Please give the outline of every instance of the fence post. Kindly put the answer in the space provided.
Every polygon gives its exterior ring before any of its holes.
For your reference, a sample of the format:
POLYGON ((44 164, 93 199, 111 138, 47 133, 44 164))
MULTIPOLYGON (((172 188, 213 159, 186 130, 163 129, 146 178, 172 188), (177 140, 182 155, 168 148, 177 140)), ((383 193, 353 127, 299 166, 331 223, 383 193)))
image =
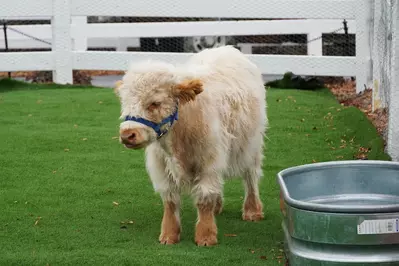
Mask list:
POLYGON ((73 75, 72 71, 73 67, 71 44, 71 21, 70 4, 70 0, 53 0, 52 35, 52 50, 54 58, 54 62, 53 81, 59 84, 73 84, 73 75))
POLYGON ((322 34, 321 32, 311 32, 309 33, 308 33, 307 37, 308 45, 307 43, 308 49, 308 55, 313 56, 321 56, 323 55, 322 50, 323 47, 322 42, 322 38, 319 37, 323 35, 322 34))
POLYGON ((71 22, 75 29, 75 33, 73 37, 73 50, 78 51, 86 51, 88 46, 88 40, 85 33, 86 33, 87 27, 87 17, 85 16, 76 16, 72 17, 71 22))
POLYGON ((393 5, 393 13, 392 20, 393 18, 392 41, 392 55, 391 78, 391 82, 389 106, 388 138, 387 150, 391 157, 393 161, 399 161, 399 1, 390 1, 393 5))
MULTIPOLYGON (((10 51, 8 49, 8 41, 7 28, 7 24, 6 20, 3 20, 3 28, 4 38, 5 48, 5 52, 6 52, 10 51)), ((11 72, 8 72, 8 78, 11 79, 11 72)))
POLYGON ((372 13, 372 4, 373 0, 358 0, 356 10, 356 62, 357 62, 356 66, 357 70, 356 79, 356 89, 357 93, 361 92, 365 90, 365 88, 371 87, 371 76, 372 68, 371 59, 370 36, 370 29, 372 13))
POLYGON ((387 45, 386 46, 387 38, 387 30, 386 25, 380 21, 383 21, 382 5, 384 0, 374 0, 374 12, 373 19, 374 23, 372 41, 372 66, 373 74, 372 78, 373 82, 372 105, 372 111, 384 106, 385 101, 382 100, 383 92, 388 90, 387 85, 384 81, 383 64, 384 57, 384 53, 386 53, 387 45))

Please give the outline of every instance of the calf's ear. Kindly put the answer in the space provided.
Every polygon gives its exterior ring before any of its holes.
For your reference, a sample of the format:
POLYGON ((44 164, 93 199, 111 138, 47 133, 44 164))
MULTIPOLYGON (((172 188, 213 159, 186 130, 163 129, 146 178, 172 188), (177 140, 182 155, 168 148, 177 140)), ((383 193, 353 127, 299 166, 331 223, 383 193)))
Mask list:
POLYGON ((203 83, 198 79, 188 79, 190 80, 185 80, 174 86, 172 90, 173 90, 173 95, 179 99, 180 103, 182 103, 183 104, 194 100, 196 96, 202 92, 203 92, 203 83))

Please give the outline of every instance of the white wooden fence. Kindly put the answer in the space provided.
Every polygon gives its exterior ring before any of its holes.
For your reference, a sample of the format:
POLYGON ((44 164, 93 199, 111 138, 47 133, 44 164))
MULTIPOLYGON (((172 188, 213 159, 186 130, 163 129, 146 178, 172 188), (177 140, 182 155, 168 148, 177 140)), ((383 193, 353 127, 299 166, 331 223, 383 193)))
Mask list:
MULTIPOLYGON (((153 37, 211 35, 237 35, 270 34, 275 29, 279 29, 279 21, 229 21, 170 23, 134 23, 114 25, 110 24, 89 25, 76 27, 71 22, 71 16, 135 16, 182 17, 210 17, 221 18, 225 17, 248 18, 288 18, 292 19, 355 20, 357 37, 361 43, 367 43, 367 21, 369 8, 362 2, 360 9, 357 5, 358 0, 250 0, 246 1, 230 0, 213 1, 209 0, 196 1, 172 0, 167 1, 147 0, 113 0, 37 0, 33 1, 15 0, 3 4, 0 10, 0 17, 41 16, 51 16, 52 52, 18 53, 0 54, 0 71, 31 70, 53 70, 55 81, 59 83, 67 83, 72 81, 72 69, 121 70, 125 69, 131 61, 139 60, 150 57, 176 62, 184 60, 191 54, 183 53, 116 52, 102 52, 73 50, 71 40, 81 34, 88 39, 102 37, 105 31, 111 37, 153 37)), ((370 63, 368 46, 360 46, 357 57, 294 56, 276 55, 248 55, 260 68, 264 74, 280 74, 290 71, 303 75, 357 76, 361 90, 368 81, 366 73, 370 63)), ((297 27, 293 27, 295 31, 308 34, 306 27, 303 32, 297 27)), ((42 37, 47 37, 44 32, 42 37)))
MULTIPOLYGON (((334 76, 356 76, 358 92, 374 85, 379 78, 373 70, 373 62, 378 61, 370 44, 372 39, 377 37, 371 23, 378 7, 373 0, 205 0, 198 1, 189 0, 66 0, 15 0, 1 2, 0 17, 10 18, 21 17, 51 17, 52 25, 42 25, 37 37, 50 40, 52 50, 48 52, 20 52, 0 53, 0 71, 20 71, 53 70, 55 82, 63 84, 72 82, 72 69, 93 70, 125 70, 131 62, 148 58, 153 58, 175 62, 186 60, 190 53, 128 52, 124 51, 106 52, 86 51, 87 45, 96 38, 126 38, 192 36, 209 36, 256 35, 297 33, 306 34, 311 38, 332 28, 334 21, 348 20, 356 34, 356 57, 334 56, 322 56, 320 52, 320 42, 312 43, 307 56, 269 55, 247 55, 261 70, 264 74, 282 74, 290 70, 299 75, 334 76), (246 21, 180 22, 161 23, 95 24, 82 23, 87 16, 126 16, 149 17, 190 17, 237 18, 300 19, 300 21, 272 21, 268 20, 246 21), (291 23, 291 29, 287 31, 287 23, 291 23), (325 21, 315 24, 315 20, 325 21)), ((396 53, 391 75, 394 77, 390 85, 391 104, 390 108, 396 115, 390 117, 390 126, 399 126, 399 113, 398 102, 399 76, 398 63, 399 52, 397 30, 392 40, 396 53)), ((399 158, 399 131, 390 128, 389 150, 399 158)), ((395 6, 397 18, 397 0, 395 6)))
MULTIPOLYGON (((342 20, 332 19, 307 19, 285 20, 265 20, 210 22, 209 21, 195 22, 167 22, 133 23, 87 23, 87 17, 83 16, 79 17, 73 16, 71 22, 71 29, 72 49, 76 51, 85 51, 89 48, 113 48, 117 51, 126 51, 128 47, 140 48, 140 38, 149 37, 175 37, 198 36, 206 36, 210 32, 209 28, 212 28, 213 35, 231 36, 238 35, 251 35, 268 34, 273 35, 296 34, 306 34, 308 41, 308 55, 318 56, 322 56, 322 34, 333 32, 340 28, 339 34, 344 34, 342 20)), ((33 24, 31 25, 17 25, 9 26, 7 39, 9 48, 14 49, 30 49, 34 48, 51 49, 52 33, 52 26, 49 24, 33 24), (24 33, 42 40, 41 42, 21 34, 24 33)), ((238 43, 237 45, 243 53, 251 54, 253 46, 262 46, 262 44, 246 43, 238 43)), ((349 34, 356 34, 356 25, 355 20, 349 20, 347 23, 349 34)), ((5 38, 3 34, 0 34, 0 47, 5 47, 5 38)), ((41 17, 40 20, 50 20, 52 17, 41 17)), ((23 17, 16 17, 15 20, 27 20, 23 17)), ((37 18, 27 18, 32 20, 37 18)))

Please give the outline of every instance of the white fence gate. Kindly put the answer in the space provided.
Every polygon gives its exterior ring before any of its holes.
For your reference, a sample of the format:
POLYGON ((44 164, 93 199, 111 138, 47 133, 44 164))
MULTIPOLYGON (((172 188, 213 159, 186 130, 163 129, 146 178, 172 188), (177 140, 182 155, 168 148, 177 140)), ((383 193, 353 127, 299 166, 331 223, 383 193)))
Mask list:
MULTIPOLYGON (((247 55, 261 70, 264 74, 280 75, 290 70, 299 75, 330 76, 356 76, 358 92, 379 83, 380 75, 373 68, 373 63, 382 60, 371 44, 379 41, 378 29, 372 26, 373 20, 380 11, 378 3, 382 1, 390 1, 395 8, 396 19, 398 1, 391 0, 221 0, 204 0, 200 1, 186 0, 68 0, 13 0, 2 3, 0 10, 0 17, 12 19, 18 17, 51 17, 51 25, 31 26, 29 30, 26 25, 21 31, 31 31, 38 30, 39 38, 51 40, 51 52, 20 52, 0 53, 0 71, 29 71, 52 70, 55 83, 72 83, 72 70, 125 70, 132 61, 153 58, 175 62, 182 62, 191 54, 187 53, 133 52, 122 51, 110 52, 86 51, 87 46, 95 38, 112 38, 117 39, 122 36, 128 38, 194 36, 219 36, 283 34, 307 34, 309 39, 332 29, 337 21, 347 20, 356 34, 356 56, 321 56, 321 41, 309 44, 308 55, 247 55), (235 18, 243 20, 231 21, 140 23, 97 23, 91 24, 85 23, 87 16, 174 17, 235 18), (288 21, 272 21, 258 18, 279 19, 300 19, 288 21), (258 19, 248 21, 243 18, 258 19)), ((399 97, 398 93, 399 85, 399 43, 397 30, 391 38, 394 60, 391 74, 392 78, 388 88, 378 86, 379 90, 389 90, 391 110, 388 151, 399 160, 399 97)), ((15 36, 11 34, 10 41, 17 41, 15 36)), ((244 52, 248 50, 244 44, 240 46, 244 52)))

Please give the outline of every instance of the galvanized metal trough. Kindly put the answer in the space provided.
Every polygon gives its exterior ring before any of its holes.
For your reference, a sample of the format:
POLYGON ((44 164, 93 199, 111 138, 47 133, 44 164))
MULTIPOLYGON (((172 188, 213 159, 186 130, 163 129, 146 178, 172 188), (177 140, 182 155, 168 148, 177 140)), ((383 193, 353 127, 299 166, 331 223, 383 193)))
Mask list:
POLYGON ((285 236, 285 250, 290 266, 342 266, 399 265, 399 163, 384 161, 336 161, 298 166, 286 169, 278 173, 277 179, 280 186, 280 207, 284 218, 282 225, 285 236))

